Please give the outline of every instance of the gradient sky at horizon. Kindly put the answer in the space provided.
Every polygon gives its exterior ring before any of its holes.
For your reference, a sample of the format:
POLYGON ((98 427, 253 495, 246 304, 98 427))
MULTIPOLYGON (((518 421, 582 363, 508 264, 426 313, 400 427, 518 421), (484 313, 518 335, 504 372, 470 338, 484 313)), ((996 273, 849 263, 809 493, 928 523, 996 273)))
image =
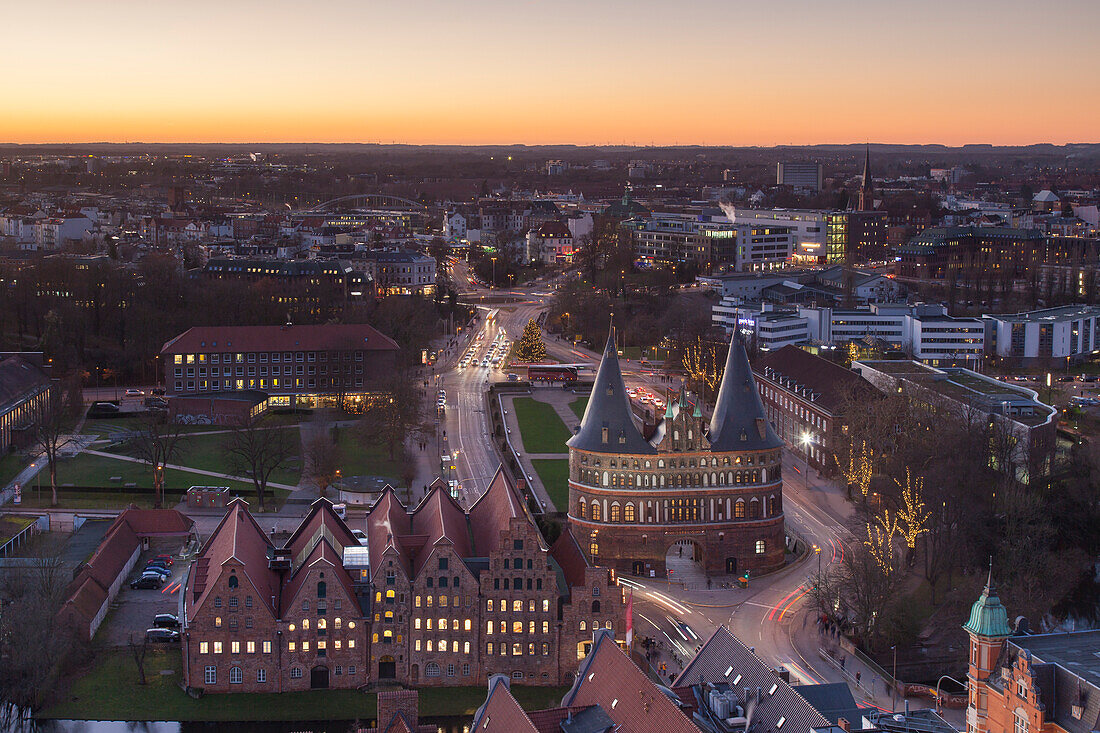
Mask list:
POLYGON ((7 31, 0 52, 6 70, 0 83, 0 142, 377 142, 485 144, 510 143, 774 145, 853 142, 1010 144, 1096 142, 1100 134, 1100 0, 1064 0, 1058 4, 1019 0, 558 0, 552 3, 515 0, 316 0, 194 0, 172 3, 125 0, 0 0, 7 31))

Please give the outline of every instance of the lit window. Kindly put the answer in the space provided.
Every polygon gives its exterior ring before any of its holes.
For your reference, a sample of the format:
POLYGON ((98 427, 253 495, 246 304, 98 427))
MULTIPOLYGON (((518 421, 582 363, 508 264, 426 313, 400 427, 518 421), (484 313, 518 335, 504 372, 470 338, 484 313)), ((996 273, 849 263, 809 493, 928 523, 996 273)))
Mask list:
POLYGON ((289 642, 288 643, 288 651, 291 652, 295 652, 296 650, 296 642, 291 641, 289 642))
POLYGON ((252 654, 255 653, 255 641, 247 641, 246 644, 246 653, 252 654))
POLYGON ((222 625, 222 619, 219 615, 219 617, 215 617, 215 627, 219 629, 222 625))
POLYGON ((310 652, 310 642, 308 641, 303 641, 302 644, 302 651, 306 653, 310 652))
POLYGON ((348 642, 348 648, 350 649, 354 649, 356 645, 355 640, 356 639, 349 639, 348 642))
POLYGON ((270 654, 272 647, 270 641, 262 641, 262 650, 264 654, 270 654))
POLYGON ((231 647, 231 654, 240 654, 240 641, 233 641, 230 643, 231 647))
POLYGON ((200 642, 199 647, 199 654, 205 654, 209 653, 209 646, 208 642, 200 642))

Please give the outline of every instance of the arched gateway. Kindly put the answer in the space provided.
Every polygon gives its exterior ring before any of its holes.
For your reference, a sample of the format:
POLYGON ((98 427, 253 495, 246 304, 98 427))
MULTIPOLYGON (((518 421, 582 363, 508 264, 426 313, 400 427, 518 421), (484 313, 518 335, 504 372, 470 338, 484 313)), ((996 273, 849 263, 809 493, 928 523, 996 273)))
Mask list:
POLYGON ((766 419, 743 344, 736 334, 732 340, 714 412, 709 422, 704 419, 699 401, 684 391, 669 396, 663 417, 647 436, 636 425, 621 372, 612 328, 579 431, 569 441, 569 521, 572 531, 594 564, 612 567, 621 572, 650 577, 666 577, 670 547, 691 547, 691 556, 707 575, 730 575, 748 570, 759 572, 780 567, 784 561, 784 521, 782 505, 782 442, 766 419))

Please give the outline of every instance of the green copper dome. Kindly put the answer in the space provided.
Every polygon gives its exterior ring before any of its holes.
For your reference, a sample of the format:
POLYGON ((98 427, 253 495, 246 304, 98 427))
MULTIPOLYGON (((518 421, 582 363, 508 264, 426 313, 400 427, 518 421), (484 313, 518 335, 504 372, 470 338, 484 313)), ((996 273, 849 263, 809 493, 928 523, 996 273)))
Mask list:
POLYGON ((1013 632, 1008 622, 1007 612, 995 592, 992 582, 991 573, 981 596, 972 606, 969 620, 963 627, 966 631, 982 637, 1003 638, 1011 636, 1013 632))

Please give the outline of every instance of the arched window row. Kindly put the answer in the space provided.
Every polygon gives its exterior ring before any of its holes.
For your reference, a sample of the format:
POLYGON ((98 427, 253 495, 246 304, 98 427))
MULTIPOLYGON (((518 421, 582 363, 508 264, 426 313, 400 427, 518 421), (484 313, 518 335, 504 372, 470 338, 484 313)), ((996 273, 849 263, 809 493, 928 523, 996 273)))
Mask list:
POLYGON ((765 496, 733 499, 729 498, 676 498, 636 502, 579 498, 574 513, 578 518, 611 523, 664 523, 710 521, 723 521, 727 519, 759 519, 777 516, 782 513, 781 495, 772 494, 765 496))

